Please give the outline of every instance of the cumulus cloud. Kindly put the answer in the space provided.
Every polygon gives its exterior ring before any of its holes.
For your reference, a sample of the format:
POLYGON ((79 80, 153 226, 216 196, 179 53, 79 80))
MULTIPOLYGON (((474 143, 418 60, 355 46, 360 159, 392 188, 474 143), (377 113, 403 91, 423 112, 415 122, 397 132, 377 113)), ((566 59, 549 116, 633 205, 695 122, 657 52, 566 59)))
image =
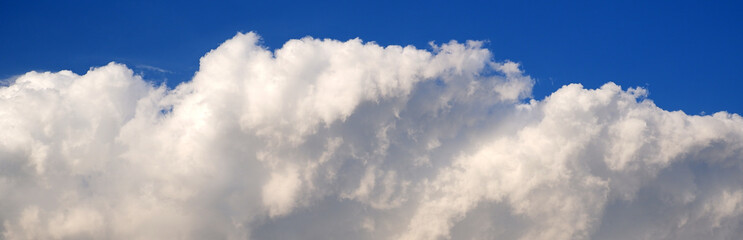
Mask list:
POLYGON ((152 84, 122 64, 112 63, 80 75, 67 71, 24 74, 0 89, 0 229, 5 239, 502 239, 730 239, 743 233, 743 117, 724 112, 699 117, 657 108, 642 88, 623 88, 611 82, 598 89, 586 89, 578 84, 566 85, 542 100, 530 99, 533 81, 514 61, 496 62, 479 41, 451 42, 426 50, 408 46, 382 46, 357 39, 342 41, 308 38, 289 41, 274 52, 260 45, 259 35, 239 34, 205 55, 194 78, 173 89, 152 84))

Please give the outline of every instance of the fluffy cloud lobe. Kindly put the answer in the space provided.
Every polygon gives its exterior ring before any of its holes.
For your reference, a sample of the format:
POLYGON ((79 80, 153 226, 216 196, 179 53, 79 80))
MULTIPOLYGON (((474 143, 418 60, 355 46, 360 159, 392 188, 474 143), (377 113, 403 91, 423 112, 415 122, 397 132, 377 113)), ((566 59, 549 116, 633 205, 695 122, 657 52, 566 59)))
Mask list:
POLYGON ((593 90, 577 84, 565 86, 541 101, 530 99, 533 82, 514 62, 493 62, 490 52, 475 41, 434 45, 428 50, 363 42, 306 38, 290 41, 273 52, 260 45, 256 33, 237 35, 204 56, 193 79, 173 89, 154 85, 121 64, 112 63, 80 75, 67 71, 24 74, 0 89, 0 231, 4 239, 513 239, 730 239, 743 233, 743 117, 723 112, 704 116, 665 111, 646 98, 646 90, 638 88, 623 89, 612 82, 593 90))

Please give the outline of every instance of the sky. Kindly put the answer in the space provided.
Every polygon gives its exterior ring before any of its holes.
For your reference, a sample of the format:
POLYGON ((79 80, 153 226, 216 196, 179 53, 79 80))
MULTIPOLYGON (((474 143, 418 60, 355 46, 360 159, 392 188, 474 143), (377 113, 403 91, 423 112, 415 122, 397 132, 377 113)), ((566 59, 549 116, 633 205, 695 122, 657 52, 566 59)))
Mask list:
POLYGON ((308 36, 346 40, 356 38, 385 45, 412 45, 425 49, 430 41, 441 43, 451 40, 484 40, 496 59, 519 62, 536 81, 533 97, 540 99, 562 86, 571 83, 579 83, 596 88, 609 80, 625 87, 648 87, 653 100, 663 108, 695 114, 723 111, 743 113, 743 105, 738 97, 743 73, 743 15, 743 5, 738 1, 471 1, 464 2, 444 1, 330 1, 322 3, 299 1, 227 1, 216 4, 204 1, 182 1, 177 4, 161 1, 3 1, 0 13, 0 78, 8 78, 31 70, 56 71, 67 69, 81 74, 93 66, 102 66, 113 60, 149 73, 152 80, 167 80, 170 86, 190 79, 198 68, 198 58, 237 32, 255 31, 261 35, 265 46, 275 50, 288 40, 308 36), (148 66, 159 68, 168 72, 151 71, 148 66))
POLYGON ((185 2, 177 5, 152 2, 103 3, 78 1, 72 4, 53 2, 0 2, 0 208, 0 239, 12 239, 601 239, 734 239, 743 234, 743 119, 737 95, 740 88, 740 4, 723 2, 595 3, 459 3, 427 2, 229 3, 185 2))

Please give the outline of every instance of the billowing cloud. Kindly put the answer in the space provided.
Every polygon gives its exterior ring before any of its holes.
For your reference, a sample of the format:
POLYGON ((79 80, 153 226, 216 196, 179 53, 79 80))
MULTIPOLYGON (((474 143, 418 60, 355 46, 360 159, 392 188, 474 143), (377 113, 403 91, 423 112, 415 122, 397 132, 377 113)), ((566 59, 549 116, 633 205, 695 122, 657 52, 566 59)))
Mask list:
POLYGON ((565 86, 541 101, 530 99, 533 82, 515 62, 493 62, 490 52, 477 41, 433 45, 431 50, 366 43, 356 39, 345 42, 307 38, 289 41, 274 52, 260 45, 256 33, 237 35, 204 56, 193 79, 173 89, 153 85, 123 65, 112 63, 80 75, 67 71, 23 74, 0 90, 0 214, 2 239, 508 239, 728 239, 743 235, 743 117, 723 112, 700 117, 658 109, 641 88, 624 89, 612 82, 593 90, 577 84, 565 86))

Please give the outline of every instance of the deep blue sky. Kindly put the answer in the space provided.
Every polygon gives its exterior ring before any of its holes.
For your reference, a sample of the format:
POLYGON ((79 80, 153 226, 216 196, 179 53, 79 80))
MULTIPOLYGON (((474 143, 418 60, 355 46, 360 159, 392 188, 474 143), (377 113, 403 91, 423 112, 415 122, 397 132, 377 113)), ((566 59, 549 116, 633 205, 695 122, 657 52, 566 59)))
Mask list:
POLYGON ((18 1, 0 0, 0 78, 4 79, 32 70, 58 70, 69 69, 82 74, 90 67, 103 65, 111 61, 123 62, 153 80, 167 79, 169 86, 189 79, 198 68, 198 61, 201 56, 238 32, 254 31, 263 36, 265 46, 276 49, 289 39, 307 36, 345 40, 357 37, 382 44, 410 44, 426 49, 428 41, 445 42, 452 40, 486 40, 497 61, 508 59, 521 63, 525 71, 537 80, 533 95, 540 99, 565 84, 577 82, 593 89, 611 80, 625 87, 640 86, 649 88, 651 98, 663 109, 682 110, 690 114, 709 113, 724 110, 743 114, 743 103, 740 99, 743 84, 743 1, 617 1, 568 1, 561 3, 550 1, 486 1, 454 2, 425 1, 415 2, 379 1, 360 2, 350 1, 313 2, 269 1, 216 3, 192 1, 168 2, 142 1, 122 1, 103 3, 95 1, 18 1), (171 71, 165 74, 147 70, 145 66, 153 66, 171 71))

